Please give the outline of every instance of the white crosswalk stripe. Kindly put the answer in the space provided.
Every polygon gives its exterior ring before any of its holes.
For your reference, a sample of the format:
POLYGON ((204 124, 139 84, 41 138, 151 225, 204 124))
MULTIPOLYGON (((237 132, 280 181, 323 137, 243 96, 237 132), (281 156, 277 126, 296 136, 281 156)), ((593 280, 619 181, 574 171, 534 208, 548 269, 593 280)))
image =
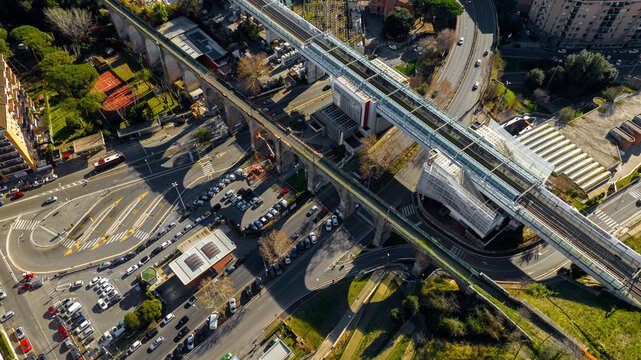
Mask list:
POLYGON ((123 231, 123 232, 118 233, 111 236, 111 238, 105 243, 108 244, 117 241, 118 241, 123 238, 127 231, 123 231))
POLYGON ((416 214, 416 209, 414 205, 412 204, 401 208, 401 210, 402 214, 406 217, 412 216, 412 215, 416 214))
POLYGON ((36 220, 28 220, 18 219, 13 223, 12 227, 13 229, 28 230, 32 230, 36 228, 39 222, 36 220))
POLYGON ((464 259, 466 253, 465 252, 463 249, 455 245, 449 250, 453 253, 453 254, 461 259, 464 259))
POLYGON ((206 161, 201 165, 204 175, 209 176, 213 175, 214 173, 214 169, 211 163, 211 161, 206 161))
POLYGON ((75 240, 73 239, 65 239, 61 244, 62 246, 67 248, 71 248, 71 247, 75 242, 75 240))
POLYGON ((150 236, 149 235, 148 233, 141 230, 137 230, 135 234, 133 236, 139 239, 145 239, 150 236))
POLYGON ((593 220, 597 220, 603 225, 604 225, 606 231, 611 229, 619 225, 620 224, 610 217, 610 216, 599 209, 594 212, 593 216, 593 220))
POLYGON ((637 187, 629 192, 630 195, 635 198, 641 198, 641 188, 639 188, 637 187))

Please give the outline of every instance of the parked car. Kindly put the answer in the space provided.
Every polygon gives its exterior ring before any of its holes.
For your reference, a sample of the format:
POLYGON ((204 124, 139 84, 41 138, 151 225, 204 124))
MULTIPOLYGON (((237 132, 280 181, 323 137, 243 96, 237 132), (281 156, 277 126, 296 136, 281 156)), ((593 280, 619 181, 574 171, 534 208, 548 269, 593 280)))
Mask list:
POLYGON ((92 287, 94 287, 102 278, 101 276, 97 276, 95 277, 89 282, 89 286, 92 287))
POLYGON ((314 207, 313 205, 307 213, 308 218, 309 217, 315 213, 318 209, 318 208, 315 204, 314 207))
POLYGON ((127 353, 127 354, 131 354, 135 351, 142 345, 141 341, 137 340, 128 348, 127 353))
POLYGON ((331 219, 327 219, 326 223, 325 224, 326 231, 331 231, 332 229, 332 223, 331 219))
POLYGON ((237 312, 236 300, 233 298, 232 297, 229 301, 229 307, 231 314, 235 314, 236 310, 237 312))
POLYGON ((16 336, 18 340, 22 340, 26 335, 24 329, 20 326, 14 329, 16 336))
POLYGON ((186 347, 188 351, 191 351, 193 349, 194 345, 194 336, 193 334, 189 334, 187 338, 187 343, 186 347))
POLYGON ((21 343, 19 343, 22 350, 25 354, 31 351, 32 349, 30 343, 25 339, 24 339, 19 342, 21 343))
POLYGON ((134 264, 126 270, 126 275, 128 276, 135 272, 138 268, 139 266, 136 264, 134 264))
POLYGON ((145 264, 150 260, 150 258, 147 254, 146 256, 143 256, 139 261, 138 266, 141 267, 145 264))
POLYGON ((154 350, 164 341, 164 337, 160 336, 159 337, 155 339, 149 347, 149 350, 150 352, 154 350))
POLYGON ((12 195, 12 199, 18 199, 24 196, 24 192, 23 191, 19 191, 17 192, 12 195))
POLYGON ((210 330, 216 330, 217 328, 218 316, 218 312, 215 312, 211 314, 208 320, 208 326, 210 330))
POLYGON ((192 306, 197 300, 198 299, 194 296, 190 297, 186 303, 185 309, 186 308, 188 308, 192 306))
POLYGON ((182 317, 176 325, 176 329, 178 329, 188 322, 189 321, 189 317, 185 315, 185 316, 182 317))

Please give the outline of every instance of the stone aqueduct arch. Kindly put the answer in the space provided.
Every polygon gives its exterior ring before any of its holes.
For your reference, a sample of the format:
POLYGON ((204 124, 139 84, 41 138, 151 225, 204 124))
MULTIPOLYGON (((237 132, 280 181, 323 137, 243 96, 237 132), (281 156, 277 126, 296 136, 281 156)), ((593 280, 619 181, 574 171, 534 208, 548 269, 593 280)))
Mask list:
POLYGON ((144 41, 142 37, 138 31, 132 26, 134 25, 127 25, 126 29, 127 29, 128 38, 130 42, 131 46, 134 50, 135 52, 140 53, 144 53, 145 48, 144 41))
POLYGON ((146 57, 148 63, 152 68, 156 68, 161 66, 161 51, 159 46, 155 42, 148 38, 145 38, 144 41, 146 57))

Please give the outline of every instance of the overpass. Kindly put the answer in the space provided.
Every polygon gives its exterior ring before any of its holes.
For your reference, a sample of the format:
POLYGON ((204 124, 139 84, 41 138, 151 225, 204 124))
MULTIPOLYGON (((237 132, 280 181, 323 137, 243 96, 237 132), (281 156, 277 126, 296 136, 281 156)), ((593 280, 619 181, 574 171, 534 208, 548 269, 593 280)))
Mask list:
MULTIPOLYGON (((472 173, 472 178, 487 196, 543 237, 574 262, 624 300, 638 305, 641 295, 638 284, 638 269, 641 257, 550 193, 541 185, 544 172, 534 164, 522 161, 513 155, 506 156, 470 130, 460 125, 405 86, 397 82, 333 36, 322 33, 278 2, 268 3, 260 0, 239 3, 245 10, 300 50, 304 56, 326 72, 334 76, 343 76, 379 100, 380 112, 420 144, 428 148, 437 147, 447 156, 472 173)), ((158 52, 165 72, 171 67, 180 67, 184 80, 197 78, 209 103, 223 102, 228 112, 235 108, 259 123, 285 145, 347 192, 424 252, 461 282, 480 286, 488 292, 494 291, 490 283, 459 259, 344 172, 283 128, 267 115, 258 111, 259 107, 225 84, 203 66, 115 0, 101 0, 109 9, 120 36, 124 31, 137 51, 145 53, 151 63, 158 52)))

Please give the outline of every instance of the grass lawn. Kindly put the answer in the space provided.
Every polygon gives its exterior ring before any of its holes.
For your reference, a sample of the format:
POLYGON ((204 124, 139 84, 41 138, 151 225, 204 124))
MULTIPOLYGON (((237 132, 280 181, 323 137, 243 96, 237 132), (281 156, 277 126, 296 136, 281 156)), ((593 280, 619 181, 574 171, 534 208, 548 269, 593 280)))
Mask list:
POLYGON ((639 176, 639 170, 641 170, 641 168, 638 168, 629 175, 621 179, 616 182, 616 189, 618 190, 629 184, 635 178, 639 176))
POLYGON ((592 354, 601 359, 608 359, 629 360, 638 359, 641 352, 641 310, 631 308, 609 295, 595 296, 589 293, 572 283, 564 282, 554 286, 547 287, 559 294, 546 298, 535 298, 520 290, 509 290, 514 294, 527 300, 573 335, 580 341, 587 345, 592 354))
POLYGON ((362 337, 353 355, 353 358, 364 359, 375 359, 397 332, 401 324, 393 320, 390 314, 390 310, 400 306, 404 296, 395 281, 392 281, 385 287, 386 282, 382 282, 368 307, 367 311, 372 311, 372 306, 378 312, 375 316, 371 318, 368 324, 363 324, 365 327, 362 337))
POLYGON ((348 301, 347 299, 348 304, 352 304, 352 303, 356 297, 360 294, 363 288, 367 283, 370 277, 369 273, 365 276, 356 278, 351 282, 350 287, 348 293, 348 301))
POLYGON ((638 236, 627 237, 629 238, 624 239, 624 243, 634 250, 639 253, 641 253, 641 235, 636 235, 638 236))
POLYGON ((296 335, 306 340, 315 348, 319 346, 341 317, 348 307, 348 295, 350 286, 350 282, 342 282, 319 293, 306 302, 297 309, 288 317, 287 322, 296 335))
POLYGON ((406 63, 406 66, 403 66, 403 63, 398 65, 394 68, 402 74, 407 76, 411 76, 415 75, 415 70, 416 60, 411 60, 406 63))
POLYGON ((506 72, 525 72, 535 68, 539 68, 544 71, 545 71, 555 66, 557 64, 553 60, 545 59, 530 59, 520 58, 504 57, 506 64, 504 71, 506 72))
POLYGON ((402 336, 401 340, 395 345, 392 351, 386 358, 386 360, 401 360, 405 351, 407 347, 410 343, 412 339, 406 336, 402 336))
POLYGON ((300 192, 305 191, 307 188, 307 175, 304 169, 299 169, 298 171, 289 177, 286 181, 297 193, 300 192))

